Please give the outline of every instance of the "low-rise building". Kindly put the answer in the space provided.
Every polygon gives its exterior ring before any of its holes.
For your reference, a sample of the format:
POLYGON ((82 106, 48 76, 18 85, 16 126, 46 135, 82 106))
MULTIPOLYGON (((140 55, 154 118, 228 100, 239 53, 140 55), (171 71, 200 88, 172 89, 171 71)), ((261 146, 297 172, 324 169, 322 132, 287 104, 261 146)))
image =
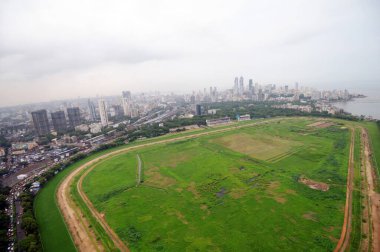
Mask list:
POLYGON ((89 125, 90 131, 92 134, 96 134, 101 132, 102 128, 102 125, 98 123, 94 123, 89 125))
POLYGON ((89 130, 89 126, 85 124, 80 124, 82 125, 79 125, 75 127, 75 131, 77 131, 88 132, 89 130))
POLYGON ((251 120, 250 114, 245 114, 247 115, 238 115, 237 118, 238 121, 244 121, 251 120))
POLYGON ((227 124, 231 122, 230 118, 228 117, 222 117, 224 118, 212 119, 206 120, 207 127, 208 126, 213 126, 227 124))

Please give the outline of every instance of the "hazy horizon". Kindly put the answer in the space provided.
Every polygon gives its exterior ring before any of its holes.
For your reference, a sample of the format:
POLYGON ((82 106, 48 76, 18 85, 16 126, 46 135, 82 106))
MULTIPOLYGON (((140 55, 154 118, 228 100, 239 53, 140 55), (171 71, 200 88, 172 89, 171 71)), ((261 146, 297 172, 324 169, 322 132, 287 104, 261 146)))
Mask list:
POLYGON ((0 4, 0 107, 81 97, 119 95, 123 89, 135 92, 159 91, 166 92, 189 92, 211 86, 223 89, 232 87, 234 76, 244 76, 247 84, 250 78, 261 84, 292 84, 297 81, 302 85, 319 88, 340 89, 345 88, 359 90, 364 86, 378 88, 380 84, 380 16, 378 12, 380 5, 379 1, 290 1, 285 3, 281 1, 193 1, 189 2, 169 1, 83 1, 16 1, 4 0, 0 4))

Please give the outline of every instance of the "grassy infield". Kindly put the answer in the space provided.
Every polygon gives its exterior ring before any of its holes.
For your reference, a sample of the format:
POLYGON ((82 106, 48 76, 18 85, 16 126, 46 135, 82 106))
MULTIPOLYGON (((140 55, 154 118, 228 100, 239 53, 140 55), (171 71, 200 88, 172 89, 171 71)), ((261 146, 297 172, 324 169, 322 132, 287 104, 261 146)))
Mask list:
MULTIPOLYGON (((283 122, 266 126, 254 127, 226 133, 152 147, 120 155, 98 165, 86 178, 83 185, 85 191, 99 211, 105 213, 107 221, 123 240, 127 242, 132 250, 149 250, 180 251, 185 247, 191 251, 198 250, 287 250, 331 250, 339 237, 343 217, 342 210, 345 198, 345 180, 347 168, 347 156, 349 145, 349 131, 337 128, 312 130, 304 126, 311 122, 298 120, 291 123, 283 122), (302 174, 319 181, 324 181, 332 185, 328 192, 314 191, 296 182, 296 177, 302 174), (136 153, 141 155, 144 165, 144 184, 135 188, 137 162, 136 153), (261 146, 265 151, 266 156, 258 155, 258 149, 240 148, 233 140, 246 141, 244 146, 261 146), (278 148, 271 148, 274 144, 278 148)), ((41 237, 46 251, 70 251, 75 250, 55 202, 54 194, 57 186, 65 175, 80 164, 80 162, 56 176, 39 194, 36 200, 36 214, 41 230, 41 237)), ((354 211, 352 248, 357 247, 360 240, 360 191, 356 190, 354 194, 354 211)), ((85 211, 100 239, 112 251, 113 245, 100 226, 92 218, 74 190, 72 190, 73 196, 85 211)), ((380 150, 375 134, 379 134, 374 124, 367 124, 375 150, 380 150)), ((355 165, 355 187, 360 188, 360 173, 355 165)), ((355 158, 360 155, 358 135, 356 139, 355 158)))

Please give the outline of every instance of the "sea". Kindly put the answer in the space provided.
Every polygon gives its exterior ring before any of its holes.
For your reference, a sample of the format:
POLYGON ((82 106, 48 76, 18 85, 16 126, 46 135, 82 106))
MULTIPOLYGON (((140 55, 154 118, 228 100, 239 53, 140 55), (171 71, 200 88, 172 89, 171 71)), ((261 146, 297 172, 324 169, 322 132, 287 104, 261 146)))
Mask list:
POLYGON ((357 88, 354 90, 348 90, 350 93, 361 94, 365 95, 365 98, 356 98, 346 102, 340 102, 334 103, 335 106, 342 109, 347 112, 351 113, 351 114, 360 116, 361 115, 370 116, 374 119, 380 120, 380 84, 378 87, 366 88, 357 88))

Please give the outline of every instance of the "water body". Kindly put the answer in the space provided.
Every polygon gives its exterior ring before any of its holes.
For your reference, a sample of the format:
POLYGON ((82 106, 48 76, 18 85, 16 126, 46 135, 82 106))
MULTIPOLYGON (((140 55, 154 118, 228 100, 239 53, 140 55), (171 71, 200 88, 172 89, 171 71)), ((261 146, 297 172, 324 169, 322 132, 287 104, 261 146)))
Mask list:
POLYGON ((342 109, 347 112, 351 113, 354 115, 361 116, 359 115, 371 116, 375 119, 380 120, 380 86, 379 88, 367 89, 362 90, 358 89, 359 90, 354 90, 355 93, 364 94, 367 98, 356 98, 350 101, 344 102, 340 102, 334 103, 335 106, 342 109))

